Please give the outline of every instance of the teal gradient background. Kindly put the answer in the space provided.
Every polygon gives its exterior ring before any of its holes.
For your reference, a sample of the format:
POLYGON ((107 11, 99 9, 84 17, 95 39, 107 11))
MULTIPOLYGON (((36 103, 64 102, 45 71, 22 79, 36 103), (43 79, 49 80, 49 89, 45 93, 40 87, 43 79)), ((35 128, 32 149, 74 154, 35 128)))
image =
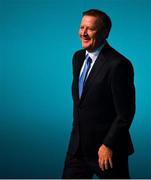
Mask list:
POLYGON ((81 19, 81 13, 90 8, 97 8, 106 12, 112 19, 113 25, 108 42, 116 49, 131 60, 135 70, 136 102, 137 107, 135 117, 130 130, 135 148, 135 153, 129 158, 131 178, 151 178, 151 173, 150 169, 151 165, 151 104, 150 106, 151 98, 151 42, 151 0, 78 0, 74 1, 62 0, 0 0, 0 178, 60 178, 61 176, 70 133, 72 124, 72 102, 71 93, 72 71, 72 56, 75 51, 81 48, 81 44, 78 35, 79 26, 81 19))

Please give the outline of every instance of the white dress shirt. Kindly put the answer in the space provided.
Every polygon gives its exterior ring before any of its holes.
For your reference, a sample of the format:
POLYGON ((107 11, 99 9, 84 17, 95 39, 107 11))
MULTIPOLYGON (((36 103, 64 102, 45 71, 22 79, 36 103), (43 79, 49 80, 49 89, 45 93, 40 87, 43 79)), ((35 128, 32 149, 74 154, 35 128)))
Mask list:
MULTIPOLYGON (((87 79, 87 78, 90 73, 90 71, 91 71, 94 64, 100 52, 104 46, 104 44, 102 45, 93 52, 88 52, 86 49, 86 57, 88 53, 91 59, 92 59, 92 63, 91 63, 89 71, 88 71, 86 79, 87 79)), ((83 71, 86 61, 85 59, 81 69, 80 74, 80 76, 78 77, 80 77, 83 71)))

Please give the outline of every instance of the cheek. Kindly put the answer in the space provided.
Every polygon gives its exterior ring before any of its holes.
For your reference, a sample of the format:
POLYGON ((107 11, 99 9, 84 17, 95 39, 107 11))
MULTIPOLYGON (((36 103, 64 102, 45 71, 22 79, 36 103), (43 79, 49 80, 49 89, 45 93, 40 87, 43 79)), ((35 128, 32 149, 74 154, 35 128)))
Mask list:
POLYGON ((97 40, 97 37, 94 35, 93 36, 92 34, 91 39, 94 44, 97 40))
POLYGON ((89 37, 93 40, 95 40, 97 36, 97 34, 95 33, 89 33, 89 37))

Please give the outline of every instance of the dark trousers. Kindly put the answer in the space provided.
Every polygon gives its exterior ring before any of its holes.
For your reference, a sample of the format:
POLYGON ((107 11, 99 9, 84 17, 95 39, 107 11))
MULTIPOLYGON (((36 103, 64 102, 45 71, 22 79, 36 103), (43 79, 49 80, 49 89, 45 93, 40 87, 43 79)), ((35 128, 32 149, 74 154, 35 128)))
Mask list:
POLYGON ((100 178, 101 179, 130 179, 128 165, 128 156, 126 155, 114 155, 113 158, 113 166, 112 170, 110 167, 108 170, 102 171, 99 166, 97 158, 91 158, 74 155, 67 154, 66 161, 65 159, 65 164, 62 177, 64 179, 92 179, 92 178, 94 174, 100 178))

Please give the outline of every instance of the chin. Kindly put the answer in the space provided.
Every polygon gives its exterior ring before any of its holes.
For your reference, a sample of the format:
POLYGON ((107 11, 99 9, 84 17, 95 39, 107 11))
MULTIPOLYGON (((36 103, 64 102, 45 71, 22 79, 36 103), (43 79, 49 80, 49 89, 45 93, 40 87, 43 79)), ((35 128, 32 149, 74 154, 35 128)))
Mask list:
POLYGON ((91 51, 91 47, 87 46, 83 46, 85 45, 81 46, 84 47, 82 48, 88 51, 91 51))
POLYGON ((87 50, 90 48, 90 47, 86 45, 82 45, 83 48, 87 50))

